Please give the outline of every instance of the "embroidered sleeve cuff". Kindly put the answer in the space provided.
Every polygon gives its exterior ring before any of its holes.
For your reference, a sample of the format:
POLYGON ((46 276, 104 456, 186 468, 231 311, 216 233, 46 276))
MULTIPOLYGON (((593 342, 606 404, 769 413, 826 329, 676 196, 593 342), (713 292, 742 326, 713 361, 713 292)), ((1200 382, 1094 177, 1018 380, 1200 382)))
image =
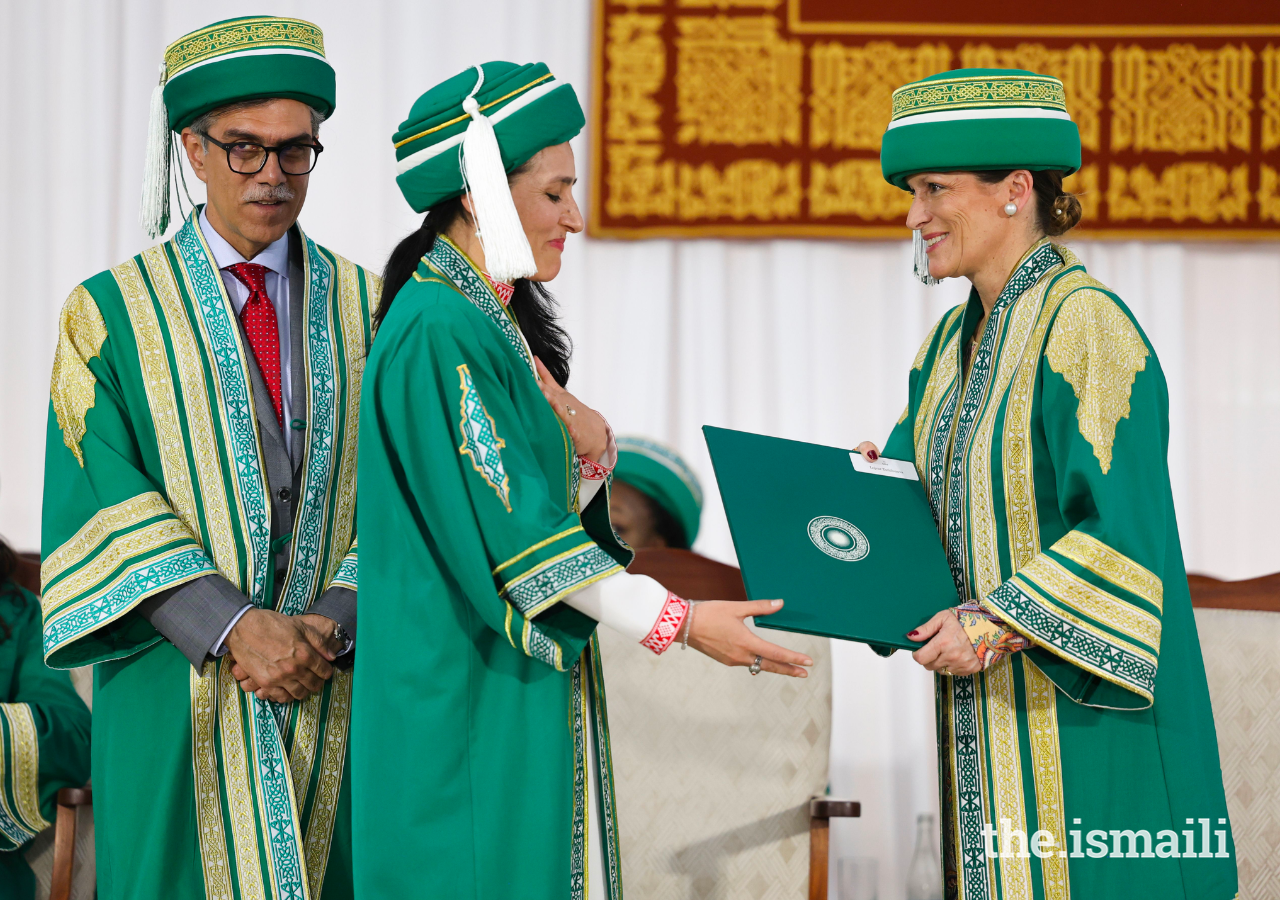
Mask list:
POLYGON ((536 543, 497 566, 493 571, 502 599, 508 602, 526 619, 532 619, 569 595, 613 574, 623 572, 623 567, 586 535, 581 525, 575 525, 536 543))
POLYGON ((658 655, 662 654, 673 643, 690 611, 691 603, 669 591, 663 609, 648 635, 640 641, 641 645, 658 655))

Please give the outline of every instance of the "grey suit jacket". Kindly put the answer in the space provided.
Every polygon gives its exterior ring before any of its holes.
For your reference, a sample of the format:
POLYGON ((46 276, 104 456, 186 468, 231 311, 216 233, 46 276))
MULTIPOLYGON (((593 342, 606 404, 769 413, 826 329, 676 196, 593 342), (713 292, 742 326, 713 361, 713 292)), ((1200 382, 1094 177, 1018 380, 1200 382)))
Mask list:
MULTIPOLYGON (((289 233, 289 323, 291 350, 291 421, 284 424, 294 430, 291 449, 286 449, 284 437, 261 372, 250 353, 247 357, 265 468, 272 503, 271 524, 273 542, 293 530, 295 502, 301 487, 301 464, 305 454, 308 392, 305 356, 305 277, 299 233, 295 226, 289 233)), ((152 596, 139 605, 138 611, 166 638, 198 669, 202 667, 230 622, 251 601, 222 575, 209 575, 152 596)), ((356 593, 344 588, 331 588, 319 597, 306 612, 322 614, 342 625, 353 640, 356 634, 356 593)), ((286 543, 276 558, 275 600, 283 589, 292 542, 286 543)), ((351 665, 352 652, 336 660, 340 667, 351 665)), ((240 325, 245 347, 249 344, 240 325)))

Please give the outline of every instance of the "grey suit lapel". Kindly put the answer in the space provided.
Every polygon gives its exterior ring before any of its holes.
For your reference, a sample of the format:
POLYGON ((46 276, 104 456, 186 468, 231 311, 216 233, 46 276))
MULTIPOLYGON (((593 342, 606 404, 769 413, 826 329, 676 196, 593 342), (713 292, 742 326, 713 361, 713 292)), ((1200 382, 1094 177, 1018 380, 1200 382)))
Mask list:
MULTIPOLYGON (((302 429, 294 428, 291 441, 291 459, 293 470, 297 471, 305 454, 307 443, 309 388, 306 375, 306 314, 305 303, 308 283, 307 274, 303 266, 303 250, 299 229, 295 226, 289 230, 289 323, 291 347, 291 415, 293 420, 302 424, 302 429)), ((293 428, 292 421, 285 426, 293 428)))

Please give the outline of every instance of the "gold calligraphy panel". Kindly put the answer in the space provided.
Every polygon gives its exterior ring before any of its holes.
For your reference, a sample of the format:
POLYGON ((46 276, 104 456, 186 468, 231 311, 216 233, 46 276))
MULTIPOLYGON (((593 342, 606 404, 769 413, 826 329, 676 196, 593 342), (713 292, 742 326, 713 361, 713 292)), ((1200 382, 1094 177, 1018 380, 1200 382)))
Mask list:
POLYGON ((1000 21, 999 4, 973 9, 902 0, 875 12, 844 0, 596 0, 595 22, 590 233, 602 237, 699 236, 777 236, 901 237, 910 197, 881 179, 878 155, 894 88, 950 68, 1021 68, 1060 77, 1083 143, 1084 167, 1067 181, 1083 202, 1082 234, 1101 237, 1280 238, 1280 6, 1243 0, 1187 0, 1171 12, 1166 3, 1083 0, 1062 9, 1019 8, 1019 25, 1000 21))

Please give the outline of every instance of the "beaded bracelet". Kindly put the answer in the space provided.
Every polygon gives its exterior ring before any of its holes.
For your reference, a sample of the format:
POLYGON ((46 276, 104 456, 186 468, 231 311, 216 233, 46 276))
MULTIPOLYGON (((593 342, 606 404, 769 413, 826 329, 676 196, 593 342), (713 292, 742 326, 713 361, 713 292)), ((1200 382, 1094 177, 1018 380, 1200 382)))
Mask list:
POLYGON ((681 650, 687 650, 688 646, 688 641, 691 630, 693 617, 696 606, 700 601, 695 601, 689 600, 689 609, 687 613, 681 638, 681 650))

